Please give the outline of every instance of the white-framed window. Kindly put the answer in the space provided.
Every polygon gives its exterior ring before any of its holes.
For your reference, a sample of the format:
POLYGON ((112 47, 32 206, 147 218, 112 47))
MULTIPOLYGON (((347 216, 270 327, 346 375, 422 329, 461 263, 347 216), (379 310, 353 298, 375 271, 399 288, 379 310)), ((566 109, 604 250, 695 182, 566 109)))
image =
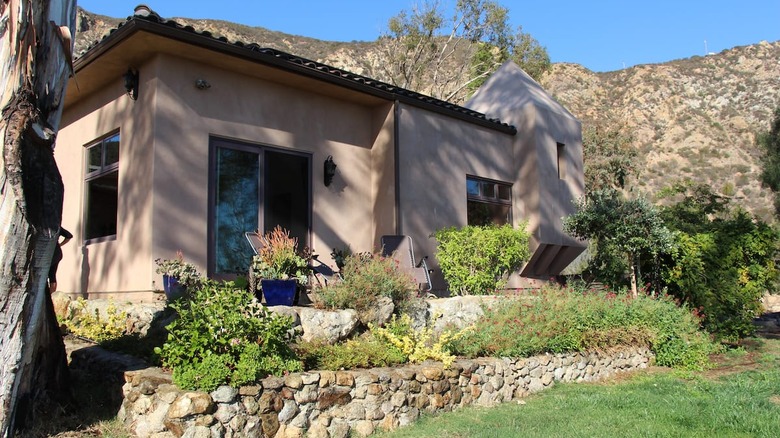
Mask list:
POLYGON ((118 185, 120 137, 118 132, 109 135, 85 147, 85 183, 84 236, 85 241, 100 240, 117 236, 118 185))
POLYGON ((503 182, 481 178, 473 176, 467 176, 467 219, 468 225, 476 225, 480 226, 494 224, 498 225, 511 224, 511 184, 503 182))

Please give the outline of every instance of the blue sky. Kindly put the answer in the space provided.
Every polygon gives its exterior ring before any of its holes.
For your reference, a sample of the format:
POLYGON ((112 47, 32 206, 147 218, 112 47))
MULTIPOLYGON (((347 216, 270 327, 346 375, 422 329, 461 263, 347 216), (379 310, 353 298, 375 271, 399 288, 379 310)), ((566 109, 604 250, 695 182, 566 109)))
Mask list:
MULTIPOLYGON (((595 71, 610 71, 639 64, 656 63, 705 54, 705 50, 716 53, 733 47, 757 43, 763 40, 772 42, 780 40, 780 0, 712 0, 708 1, 690 0, 620 1, 614 0, 576 1, 560 0, 556 2, 508 0, 496 0, 509 9, 513 26, 521 26, 547 48, 553 62, 575 62, 595 71)), ((410 8, 422 0, 242 0, 207 1, 203 0, 78 0, 78 5, 93 13, 121 18, 131 15, 135 6, 144 2, 165 18, 181 17, 218 19, 331 41, 375 40, 390 18, 402 10, 410 8)), ((456 0, 439 0, 444 5, 453 5, 456 0)))

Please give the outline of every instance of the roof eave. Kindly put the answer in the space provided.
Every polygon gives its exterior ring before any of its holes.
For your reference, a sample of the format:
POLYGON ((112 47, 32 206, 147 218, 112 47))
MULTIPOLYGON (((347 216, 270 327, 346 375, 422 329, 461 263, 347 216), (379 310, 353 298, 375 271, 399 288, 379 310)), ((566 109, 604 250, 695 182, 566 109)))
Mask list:
MULTIPOLYGON (((96 60, 102 55, 137 32, 145 31, 189 44, 227 54, 243 59, 272 66, 280 69, 327 82, 332 84, 391 101, 397 101, 449 116, 461 120, 512 135, 517 133, 516 128, 511 125, 477 117, 417 98, 372 86, 366 85, 352 79, 342 77, 255 50, 242 43, 230 43, 225 39, 219 39, 159 23, 140 19, 130 19, 111 32, 74 62, 74 71, 77 72, 96 60)), ((422 98, 434 99, 421 94, 422 98)), ((395 88, 388 84, 388 88, 395 88)))

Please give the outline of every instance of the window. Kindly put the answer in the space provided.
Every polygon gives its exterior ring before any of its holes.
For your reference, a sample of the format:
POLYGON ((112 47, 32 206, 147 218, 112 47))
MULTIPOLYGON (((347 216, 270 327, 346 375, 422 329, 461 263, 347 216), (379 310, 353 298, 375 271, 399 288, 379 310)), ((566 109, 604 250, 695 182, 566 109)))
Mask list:
POLYGON ((120 135, 116 133, 86 147, 85 204, 85 240, 98 239, 115 236, 117 231, 118 181, 119 149, 120 135))
POLYGON ((565 179, 566 175, 566 151, 564 143, 557 143, 557 159, 558 179, 565 179))
POLYGON ((491 224, 502 225, 511 223, 511 184, 472 177, 467 177, 467 215, 468 225, 489 225, 491 224))

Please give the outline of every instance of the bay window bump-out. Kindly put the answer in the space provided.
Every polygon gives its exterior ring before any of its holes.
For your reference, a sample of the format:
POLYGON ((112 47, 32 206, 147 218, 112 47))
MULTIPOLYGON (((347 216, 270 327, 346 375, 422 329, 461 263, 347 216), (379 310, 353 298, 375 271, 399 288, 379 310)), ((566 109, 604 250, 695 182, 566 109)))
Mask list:
POLYGON ((85 148, 85 178, 84 227, 84 241, 100 241, 115 237, 117 233, 118 180, 120 145, 120 134, 116 132, 108 135, 101 139, 89 144, 85 148))
POLYGON ((504 182, 487 179, 473 176, 467 176, 467 221, 468 225, 482 226, 493 224, 498 225, 511 224, 511 184, 504 182))

